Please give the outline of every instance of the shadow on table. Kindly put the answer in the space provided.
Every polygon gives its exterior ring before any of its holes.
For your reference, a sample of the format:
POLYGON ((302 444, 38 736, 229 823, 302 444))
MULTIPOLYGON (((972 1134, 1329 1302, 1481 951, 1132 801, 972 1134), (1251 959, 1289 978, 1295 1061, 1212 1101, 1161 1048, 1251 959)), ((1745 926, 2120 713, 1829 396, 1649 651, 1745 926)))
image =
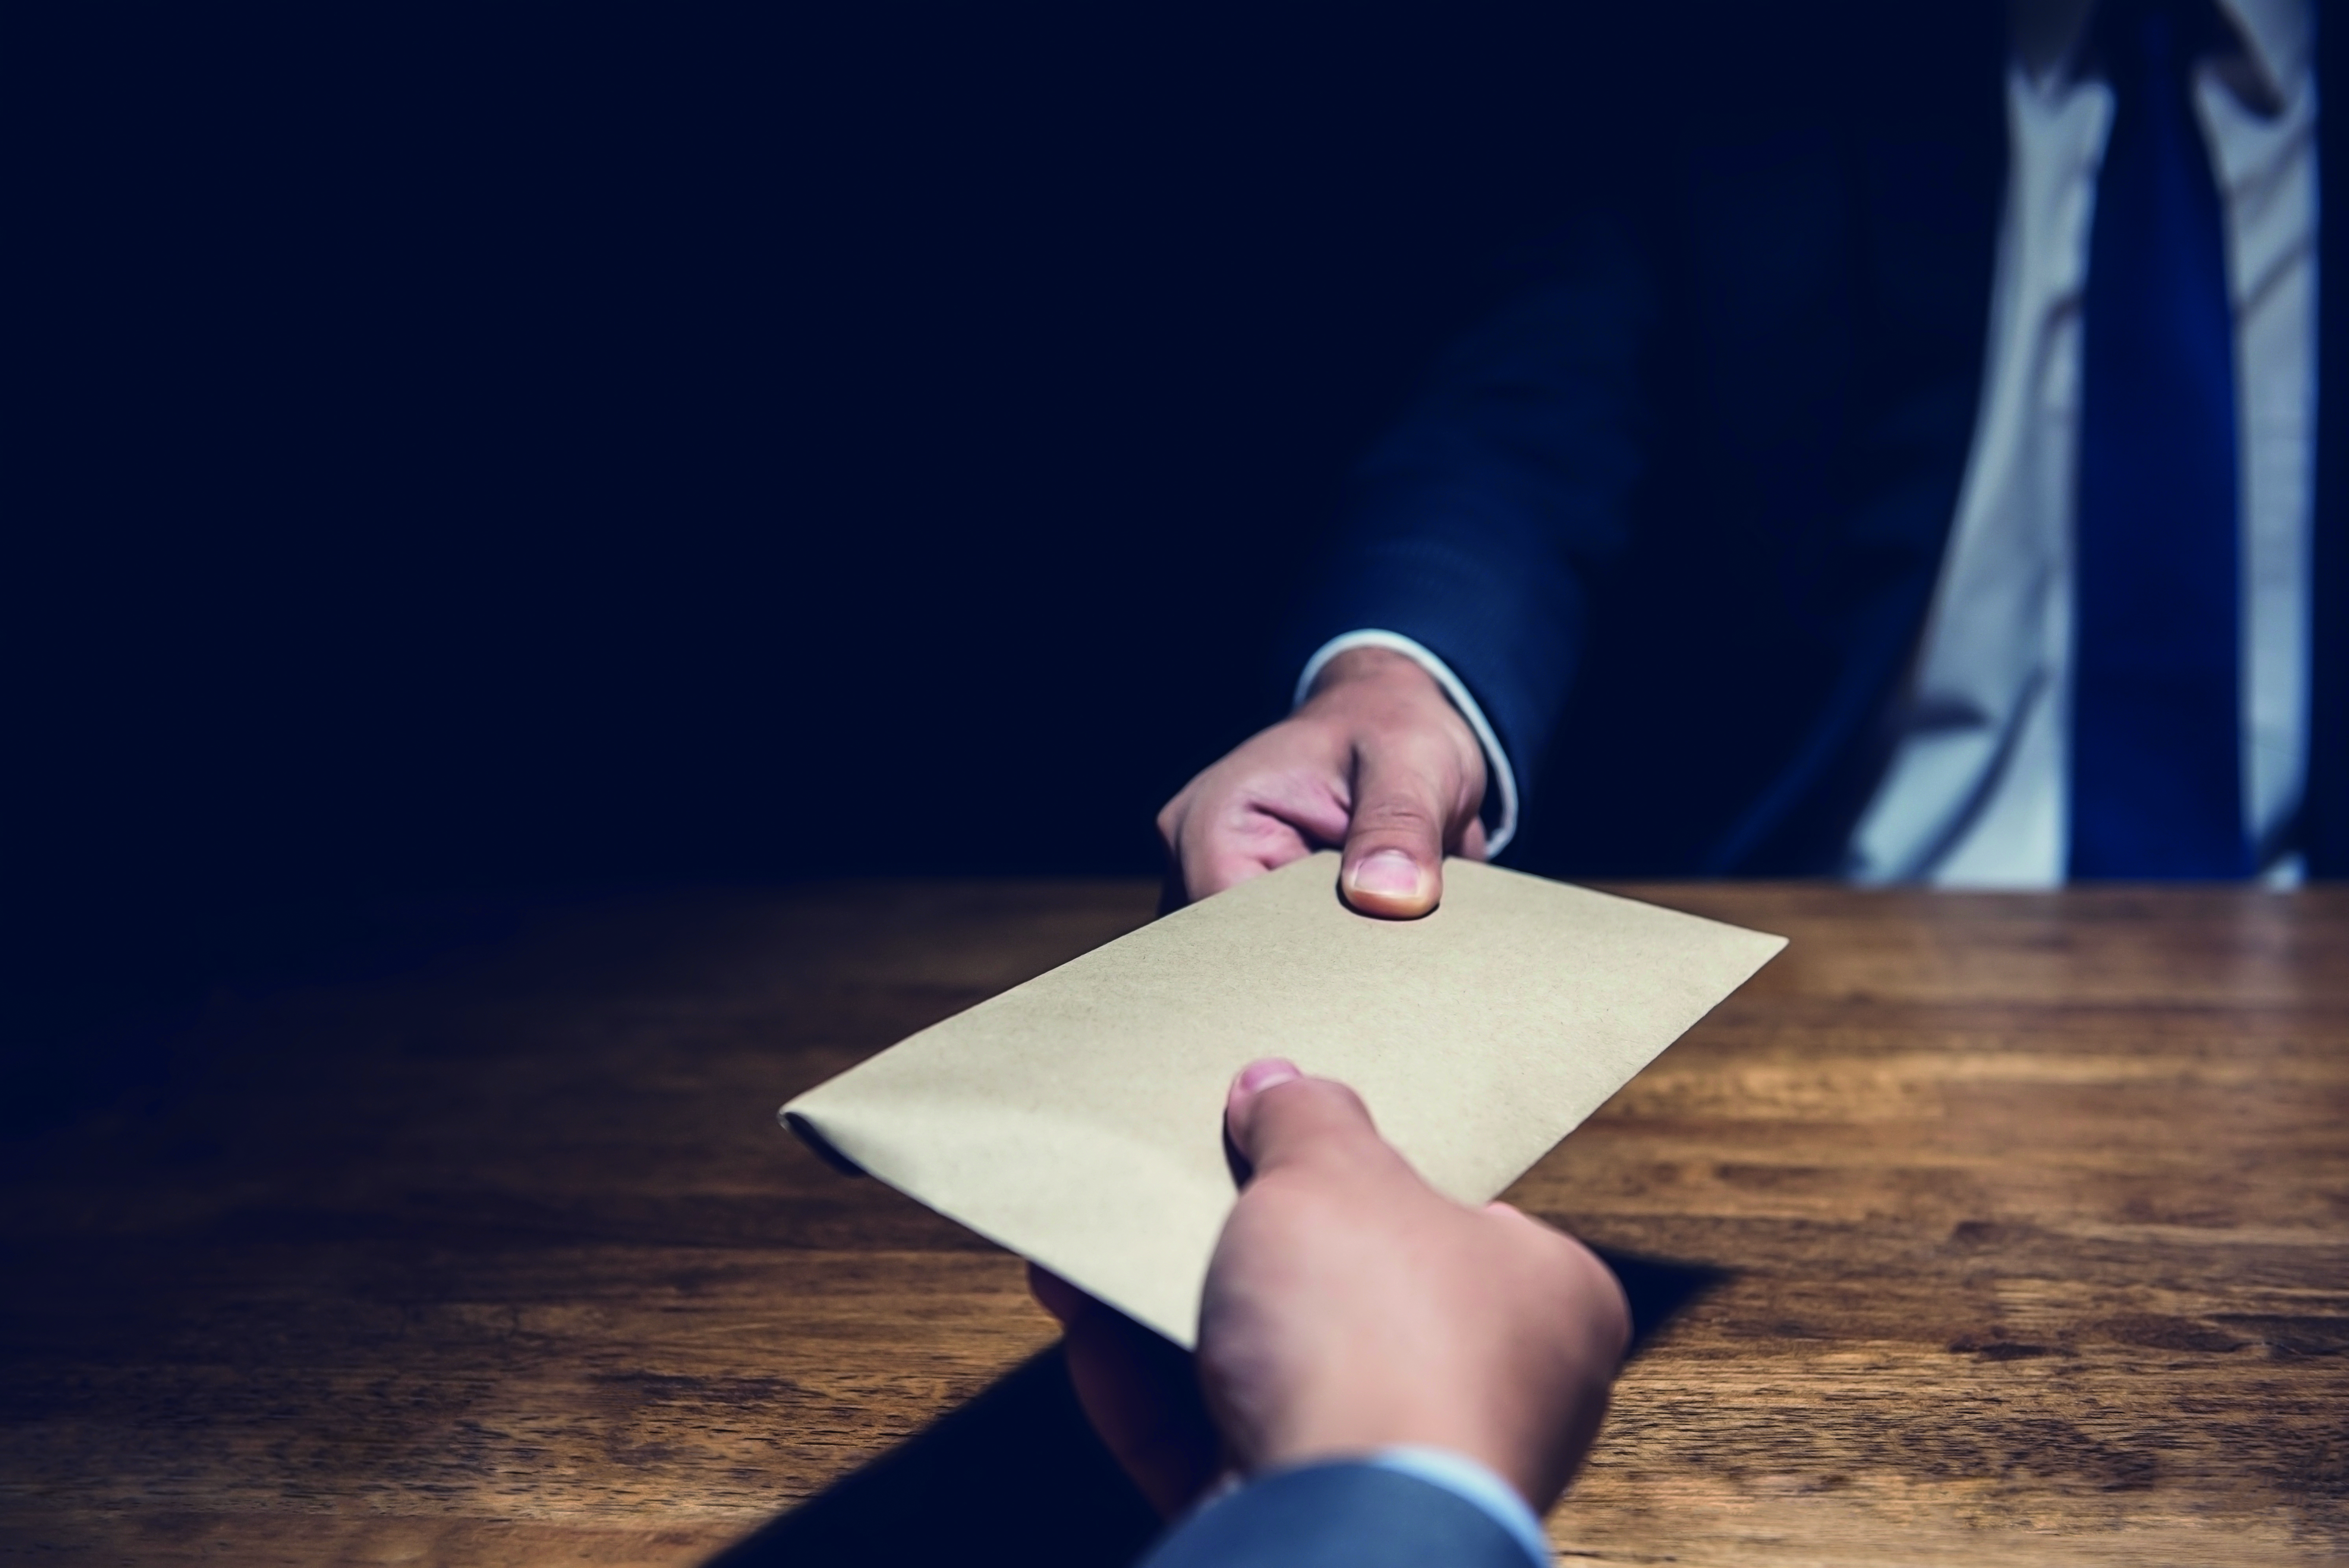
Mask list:
MULTIPOLYGON (((1036 1356, 964 1405, 710 1560, 706 1568, 802 1568, 927 1563, 947 1553, 964 1563, 1015 1562, 1030 1568, 1121 1568, 1139 1555, 1158 1531, 1157 1517, 1086 1426, 1058 1346, 1036 1356)), ((1725 1270, 1601 1252, 1632 1303, 1635 1355, 1666 1322, 1728 1274, 1725 1270)))
POLYGON ((1156 1533, 1158 1517, 1086 1426, 1058 1346, 1028 1360, 975 1398, 717 1556, 708 1568, 831 1568, 835 1565, 1014 1561, 1041 1568, 1119 1565, 1131 1562, 1156 1533))

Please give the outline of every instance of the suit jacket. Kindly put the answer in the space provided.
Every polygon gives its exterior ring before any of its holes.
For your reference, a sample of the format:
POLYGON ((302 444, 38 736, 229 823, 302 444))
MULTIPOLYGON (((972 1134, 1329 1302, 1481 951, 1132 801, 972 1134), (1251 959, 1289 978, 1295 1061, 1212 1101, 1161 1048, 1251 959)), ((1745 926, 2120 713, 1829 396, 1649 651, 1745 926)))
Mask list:
MULTIPOLYGON (((1572 221, 1528 263, 1510 304, 1454 350, 1425 398, 1361 466, 1337 542, 1308 600, 1294 648, 1365 626, 1404 633, 1444 657, 1482 704, 1518 771, 1527 807, 1517 862, 1577 875, 1833 873, 1892 752, 1891 716, 1921 636, 1972 438, 2006 164, 2003 8, 1980 0, 1923 0, 1902 5, 1626 7, 1655 15, 1591 44, 1617 54, 1632 97, 1597 105, 1583 147, 1560 150, 1578 185, 1572 221)), ((2301 837, 2315 875, 2349 874, 2349 480, 2341 429, 2349 397, 2319 397, 2310 775, 2301 837)), ((2349 387, 2348 246, 2320 245, 2320 389, 2349 387)), ((2322 210, 2349 212, 2349 114, 2321 119, 2322 210)), ((2349 91, 2349 28, 2322 28, 2319 96, 2349 91)))
POLYGON ((1526 1549, 1489 1514, 1454 1492, 1413 1476, 1365 1463, 1335 1463, 1292 1470, 1257 1481, 1188 1517, 1143 1558, 1143 1568, 1527 1568, 1526 1549))

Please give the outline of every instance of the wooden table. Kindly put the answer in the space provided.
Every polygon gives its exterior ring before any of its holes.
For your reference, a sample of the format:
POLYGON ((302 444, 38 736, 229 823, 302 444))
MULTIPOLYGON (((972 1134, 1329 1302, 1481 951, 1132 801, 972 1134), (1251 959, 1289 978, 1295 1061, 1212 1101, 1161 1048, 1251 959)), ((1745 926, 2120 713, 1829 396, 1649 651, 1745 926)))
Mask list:
MULTIPOLYGON (((0 1204, 9 1263, 0 1346, 0 1557, 47 1563, 696 1563, 748 1537, 728 1562, 1105 1560, 1148 1526, 1075 1424, 1019 1264, 874 1183, 837 1176, 774 1128, 778 1102, 897 1037, 1143 922, 1154 894, 1141 883, 894 883, 635 903, 545 918, 503 946, 392 981, 216 1006, 160 1098, 11 1153, 0 1204)), ((1713 1283, 1658 1330, 1623 1378, 1608 1434, 1550 1529, 1575 1559, 1620 1563, 2309 1563, 2349 1558, 2349 895, 2094 892, 2042 897, 1877 894, 1796 886, 1651 889, 1660 901, 1791 935, 1794 946, 1524 1181, 1517 1201, 1608 1247, 1696 1266, 1713 1283)))

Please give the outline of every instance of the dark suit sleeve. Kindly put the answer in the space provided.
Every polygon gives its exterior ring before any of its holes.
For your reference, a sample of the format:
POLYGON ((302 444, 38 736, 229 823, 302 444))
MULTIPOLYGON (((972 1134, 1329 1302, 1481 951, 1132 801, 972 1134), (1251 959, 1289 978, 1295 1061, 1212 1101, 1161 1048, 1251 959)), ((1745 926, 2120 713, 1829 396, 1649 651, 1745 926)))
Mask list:
POLYGON ((1308 1467, 1259 1480, 1201 1510, 1175 1527, 1143 1561, 1143 1568, 1412 1568, 1441 1563, 1449 1568, 1528 1568, 1526 1548, 1490 1515, 1455 1492, 1413 1476, 1370 1463, 1348 1462, 1308 1467))
POLYGON ((1630 223, 1594 215, 1553 243, 1516 299, 1453 349, 1426 395, 1360 467, 1332 550, 1318 564, 1293 643, 1299 655, 1344 633, 1370 628, 1402 634, 1437 654, 1464 682, 1493 724, 1523 787, 1557 721, 1584 639, 1590 575, 1623 552, 1629 541, 1631 490, 1641 476, 1648 438, 1642 370, 1659 310, 1648 271, 1630 223))

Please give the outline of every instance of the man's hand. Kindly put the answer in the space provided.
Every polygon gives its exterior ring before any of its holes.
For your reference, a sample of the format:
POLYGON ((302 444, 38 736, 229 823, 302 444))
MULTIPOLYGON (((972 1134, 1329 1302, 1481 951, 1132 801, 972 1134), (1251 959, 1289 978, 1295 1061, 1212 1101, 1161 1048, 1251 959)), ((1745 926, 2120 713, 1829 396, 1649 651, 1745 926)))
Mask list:
POLYGON ((1440 901, 1444 854, 1484 858, 1484 832, 1478 816, 1486 784, 1485 760, 1472 731, 1431 676, 1412 660, 1384 648, 1357 648, 1338 655, 1322 670, 1308 700, 1289 717, 1260 732, 1195 778, 1163 809, 1156 820, 1174 879, 1185 901, 1202 898, 1301 858, 1318 847, 1344 846, 1340 885, 1349 904, 1364 913, 1403 919, 1425 914, 1440 901))
POLYGON ((1473 1210, 1434 1192, 1379 1135, 1353 1091, 1277 1060, 1254 1063, 1230 1088, 1226 1126, 1254 1171, 1220 1238, 1205 1288, 1195 1383, 1174 1346, 1050 1275, 1031 1270, 1039 1298, 1066 1325, 1071 1375, 1095 1429, 1162 1511, 1171 1516, 1198 1496, 1221 1464, 1246 1473, 1411 1444, 1445 1449, 1479 1460, 1516 1488, 1538 1512, 1557 1499, 1594 1439, 1630 1333, 1628 1302, 1609 1270, 1578 1242, 1503 1203, 1473 1210))
POLYGON ((1630 1344, 1630 1306, 1613 1274, 1581 1243, 1499 1202, 1474 1210, 1436 1193, 1379 1134, 1352 1090, 1277 1060, 1252 1064, 1230 1090, 1227 1119, 1233 1140, 1255 1169, 1217 1245, 1203 1299, 1199 1360, 1207 1399, 1235 1461, 1245 1471, 1352 1455, 1402 1443, 1443 1448, 1477 1460, 1516 1487, 1538 1513, 1559 1497, 1598 1432, 1612 1378, 1630 1344))

